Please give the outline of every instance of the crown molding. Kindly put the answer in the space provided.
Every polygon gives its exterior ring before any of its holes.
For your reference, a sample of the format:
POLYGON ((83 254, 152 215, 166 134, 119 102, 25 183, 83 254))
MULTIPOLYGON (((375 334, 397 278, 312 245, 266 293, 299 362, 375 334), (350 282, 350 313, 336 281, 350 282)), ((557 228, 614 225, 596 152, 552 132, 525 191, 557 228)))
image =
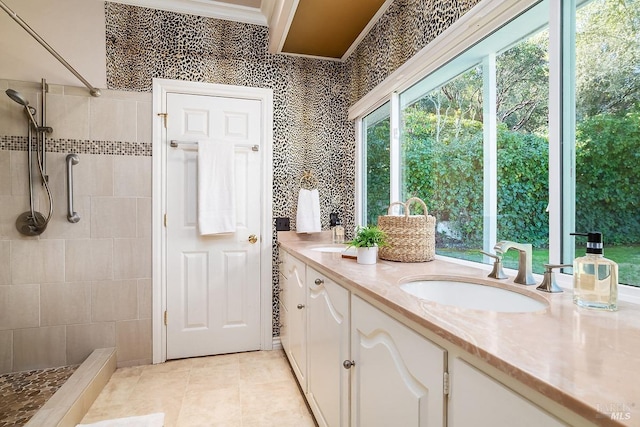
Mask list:
POLYGON ((271 10, 274 6, 267 4, 272 2, 267 0, 263 1, 263 6, 260 8, 255 8, 244 6, 231 4, 213 0, 106 0, 112 2, 142 7, 195 15, 225 20, 234 21, 263 26, 267 26, 268 22, 268 14, 271 14, 271 10))
POLYGON ((269 22, 269 36, 268 51, 273 54, 282 53, 282 48, 283 46, 297 8, 299 0, 275 0, 273 10, 269 22))

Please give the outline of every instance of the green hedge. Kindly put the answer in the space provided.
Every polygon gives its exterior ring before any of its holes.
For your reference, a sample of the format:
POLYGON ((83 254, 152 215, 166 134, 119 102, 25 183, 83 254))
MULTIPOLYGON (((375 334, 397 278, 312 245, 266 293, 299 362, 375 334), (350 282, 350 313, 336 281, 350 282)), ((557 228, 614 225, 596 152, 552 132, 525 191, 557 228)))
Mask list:
MULTIPOLYGON (((482 247, 483 211, 483 142, 482 123, 457 117, 442 117, 417 109, 410 109, 405 112, 402 135, 404 198, 415 196, 422 198, 438 221, 448 221, 450 233, 439 235, 439 246, 482 247)), ((624 116, 600 115, 584 120, 578 125, 576 151, 576 231, 599 230, 603 232, 607 244, 627 244, 640 242, 640 133, 640 113, 629 113, 624 116)), ((537 247, 546 247, 548 243, 548 140, 532 134, 515 132, 500 124, 497 135, 498 157, 498 238, 531 243, 537 247)), ((369 200, 388 201, 388 170, 369 180, 383 181, 369 188, 369 200), (371 194, 378 187, 380 194, 371 194)), ((370 223, 386 210, 386 206, 370 210, 370 223)), ((388 134, 377 137, 388 139, 388 134)), ((387 150, 381 152, 388 156, 387 150)))
MULTIPOLYGON (((405 114, 403 181, 405 185, 405 197, 417 196, 426 201, 432 213, 441 221, 449 221, 452 238, 441 235, 441 244, 461 243, 469 247, 481 247, 483 222, 483 130, 481 122, 457 118, 445 118, 417 110, 405 114)), ((548 237, 548 216, 546 212, 548 163, 548 144, 544 138, 509 131, 504 125, 498 129, 498 226, 498 238, 531 242, 538 246, 546 244, 548 237)))
POLYGON ((548 143, 547 139, 531 134, 526 134, 510 131, 501 125, 498 130, 497 138, 498 150, 498 189, 497 193, 498 203, 498 240, 510 240, 531 243, 536 247, 547 247, 549 234, 547 205, 549 190, 548 143))
POLYGON ((624 115, 601 114, 585 119, 577 126, 576 141, 576 229, 580 231, 600 230, 604 234, 605 244, 640 244, 640 112, 631 112, 624 115))

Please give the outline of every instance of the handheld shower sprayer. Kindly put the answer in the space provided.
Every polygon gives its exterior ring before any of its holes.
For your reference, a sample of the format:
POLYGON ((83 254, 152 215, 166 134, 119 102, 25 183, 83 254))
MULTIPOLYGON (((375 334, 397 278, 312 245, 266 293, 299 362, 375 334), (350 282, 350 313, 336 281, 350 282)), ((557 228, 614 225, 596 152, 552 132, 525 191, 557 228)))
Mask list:
POLYGON ((37 131, 40 128, 35 120, 34 116, 36 112, 35 108, 29 106, 29 103, 27 99, 23 97, 20 93, 12 89, 7 89, 6 94, 14 101, 24 107, 26 113, 34 127, 37 131))
MULTIPOLYGON (((42 234, 45 230, 51 218, 53 210, 53 198, 48 184, 48 180, 44 170, 45 166, 45 154, 46 156, 45 143, 46 140, 45 133, 52 132, 52 128, 48 127, 44 125, 44 113, 43 116, 43 123, 40 127, 35 119, 36 109, 30 106, 28 100, 20 93, 12 89, 7 89, 5 92, 12 100, 24 107, 25 112, 29 119, 27 134, 28 144, 27 150, 28 154, 29 194, 30 210, 19 215, 16 221, 16 227, 20 233, 30 236, 36 236, 42 234), (49 201, 49 212, 46 218, 41 213, 34 210, 33 166, 33 133, 34 129, 36 134, 36 144, 41 144, 40 148, 36 148, 37 158, 36 163, 42 179, 42 184, 45 188, 49 201)), ((42 84, 43 86, 42 109, 43 113, 45 109, 45 97, 46 83, 43 78, 42 84)))

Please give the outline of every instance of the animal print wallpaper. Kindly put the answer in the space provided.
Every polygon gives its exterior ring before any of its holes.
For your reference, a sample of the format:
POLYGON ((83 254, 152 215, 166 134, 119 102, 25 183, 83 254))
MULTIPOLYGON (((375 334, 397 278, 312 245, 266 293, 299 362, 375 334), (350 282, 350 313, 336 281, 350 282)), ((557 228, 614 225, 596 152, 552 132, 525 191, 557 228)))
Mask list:
POLYGON ((439 35, 481 0, 395 0, 358 46, 345 63, 349 89, 348 104, 352 105, 374 88, 399 67, 439 35))
MULTIPOLYGON (((273 217, 290 217, 294 229, 300 178, 305 171, 311 171, 318 180, 323 229, 329 228, 329 212, 339 212, 349 238, 355 225, 355 125, 347 120, 348 108, 476 4, 480 0, 396 0, 373 28, 347 61, 343 63, 268 53, 268 28, 259 26, 106 2, 107 85, 110 89, 151 92, 153 77, 268 88, 274 91, 273 198, 273 217)), ((274 261, 273 277, 274 283, 274 336, 279 335, 277 294, 278 288, 277 265, 274 261)), ((278 258, 275 243, 272 257, 278 258)))

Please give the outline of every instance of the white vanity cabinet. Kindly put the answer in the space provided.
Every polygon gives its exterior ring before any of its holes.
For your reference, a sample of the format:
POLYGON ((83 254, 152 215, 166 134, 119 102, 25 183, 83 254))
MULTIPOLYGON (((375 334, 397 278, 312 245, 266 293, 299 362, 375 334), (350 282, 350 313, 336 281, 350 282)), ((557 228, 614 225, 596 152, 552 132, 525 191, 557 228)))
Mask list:
POLYGON ((381 427, 396 426, 463 427, 472 426, 485 427, 536 426, 553 427, 566 425, 537 405, 509 388, 509 383, 502 384, 459 356, 460 350, 445 343, 439 346, 359 296, 310 266, 281 250, 281 334, 282 345, 319 426, 324 427, 381 427))
POLYGON ((285 340, 281 343, 301 387, 306 393, 307 381, 307 354, 306 331, 306 265, 286 252, 281 250, 280 257, 283 262, 281 267, 285 280, 280 283, 281 289, 281 302, 284 302, 284 319, 281 312, 281 321, 285 334, 285 340))
POLYGON ((547 427, 566 426, 542 409, 464 361, 456 357, 450 363, 450 377, 451 383, 449 401, 449 410, 448 427, 466 427, 471 425, 479 427, 510 427, 515 425, 525 427, 547 427))
POLYGON ((290 255, 286 252, 280 249, 279 254, 279 265, 278 269, 279 285, 278 301, 279 313, 279 335, 281 344, 285 353, 290 352, 289 329, 288 326, 288 313, 287 304, 288 288, 287 281, 288 279, 286 270, 287 260, 290 255))
POLYGON ((349 358, 350 325, 349 318, 349 292, 345 289, 310 267, 307 267, 307 325, 308 385, 307 400, 320 427, 349 427, 349 371, 343 368, 343 362, 349 358))
POLYGON ((364 427, 385 426, 444 426, 445 416, 444 374, 447 352, 402 324, 358 297, 352 295, 351 308, 351 356, 354 364, 351 368, 351 425, 364 427))

